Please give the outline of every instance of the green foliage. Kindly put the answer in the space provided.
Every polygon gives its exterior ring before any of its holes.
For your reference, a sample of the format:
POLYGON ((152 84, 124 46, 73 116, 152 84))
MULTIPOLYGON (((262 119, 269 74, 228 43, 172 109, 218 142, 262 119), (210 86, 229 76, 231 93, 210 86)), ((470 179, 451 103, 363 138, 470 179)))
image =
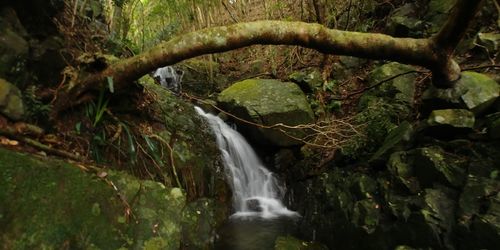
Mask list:
POLYGON ((26 109, 26 113, 29 120, 36 122, 47 122, 49 114, 51 110, 51 105, 43 103, 40 99, 36 94, 37 90, 37 86, 31 85, 25 89, 23 97, 23 101, 25 105, 26 109))
POLYGON ((105 90, 103 87, 100 92, 97 103, 93 101, 90 102, 86 107, 86 115, 94 122, 92 123, 93 127, 95 127, 100 123, 103 118, 105 111, 106 111, 109 100, 109 98, 108 97, 105 101, 105 90))

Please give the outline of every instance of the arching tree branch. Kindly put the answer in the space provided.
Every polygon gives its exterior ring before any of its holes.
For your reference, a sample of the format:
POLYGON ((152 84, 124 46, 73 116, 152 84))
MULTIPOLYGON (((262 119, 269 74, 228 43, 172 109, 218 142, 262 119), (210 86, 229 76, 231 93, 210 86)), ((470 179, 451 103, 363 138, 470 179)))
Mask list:
POLYGON ((156 47, 144 53, 118 62, 101 71, 78 80, 76 85, 65 87, 65 96, 61 95, 55 104, 55 112, 62 110, 69 104, 83 95, 86 91, 99 88, 106 83, 106 77, 112 77, 115 84, 115 89, 120 89, 145 74, 159 67, 176 63, 183 60, 205 54, 223 52, 257 44, 266 45, 297 45, 317 50, 324 53, 340 55, 346 55, 374 59, 395 61, 408 64, 419 65, 430 69, 437 80, 434 84, 449 87, 449 83, 458 79, 461 70, 451 57, 454 49, 465 33, 468 25, 478 9, 481 0, 458 0, 452 15, 437 36, 427 39, 397 38, 385 34, 352 32, 333 29, 329 29, 319 24, 299 22, 275 21, 259 21, 209 28, 181 35, 162 43, 156 47))

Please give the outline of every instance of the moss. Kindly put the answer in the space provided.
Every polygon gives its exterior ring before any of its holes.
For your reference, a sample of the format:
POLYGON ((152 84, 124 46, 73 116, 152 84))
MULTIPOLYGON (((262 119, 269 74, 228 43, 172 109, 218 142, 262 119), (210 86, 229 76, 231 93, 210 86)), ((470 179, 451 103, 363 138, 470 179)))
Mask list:
MULTIPOLYGON (((295 125, 312 123, 314 120, 314 115, 304 94, 296 84, 288 82, 281 82, 277 80, 269 79, 248 79, 234 84, 222 92, 218 97, 218 101, 225 110, 239 117, 258 124, 269 125, 274 125, 280 123, 293 126, 295 125)), ((278 129, 262 128, 256 128, 245 124, 241 124, 249 131, 250 137, 255 138, 257 143, 264 144, 270 144, 280 146, 288 146, 299 145, 303 143, 288 136, 278 129)), ((297 129, 285 129, 286 133, 298 138, 304 137, 306 131, 297 129)))
POLYGON ((34 157, 0 148, 0 225, 0 240, 6 249, 60 248, 83 249, 116 249, 123 247, 137 249, 160 243, 162 249, 178 249, 181 236, 180 215, 185 203, 185 195, 178 189, 167 189, 162 184, 150 181, 141 181, 129 175, 118 172, 108 172, 107 182, 82 171, 74 165, 60 161, 34 157))

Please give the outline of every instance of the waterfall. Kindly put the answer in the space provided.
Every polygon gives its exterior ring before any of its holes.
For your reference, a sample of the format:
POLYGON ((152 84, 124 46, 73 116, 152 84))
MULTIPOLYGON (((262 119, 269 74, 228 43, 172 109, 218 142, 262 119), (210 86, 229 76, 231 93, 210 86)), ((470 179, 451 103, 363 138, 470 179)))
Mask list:
POLYGON ((233 206, 236 212, 231 217, 243 217, 256 216, 266 218, 271 218, 279 216, 298 216, 298 213, 288 210, 282 203, 280 197, 283 192, 272 172, 265 168, 255 152, 242 135, 225 123, 219 117, 205 112, 199 107, 195 107, 197 113, 205 118, 209 123, 216 136, 217 143, 223 157, 226 176, 229 182, 233 192, 233 206))

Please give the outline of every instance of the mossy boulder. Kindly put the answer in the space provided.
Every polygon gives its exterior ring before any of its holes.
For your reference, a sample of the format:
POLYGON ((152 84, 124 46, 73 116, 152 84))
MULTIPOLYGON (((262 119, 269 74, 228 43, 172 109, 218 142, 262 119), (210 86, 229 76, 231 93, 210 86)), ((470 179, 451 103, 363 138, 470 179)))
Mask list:
POLYGON ((79 249, 116 249, 120 248, 141 249, 179 249, 182 230, 181 224, 182 212, 186 199, 183 191, 178 188, 167 188, 160 183, 140 180, 125 173, 112 171, 100 172, 99 176, 85 172, 76 165, 57 160, 35 157, 0 148, 0 224, 0 240, 6 249, 33 249, 37 248, 54 249, 62 248, 79 249))
POLYGON ((0 78, 0 113, 4 115, 13 120, 21 120, 24 116, 25 110, 23 102, 22 97, 21 91, 14 85, 4 79, 0 78))
MULTIPOLYGON (((289 82, 283 82, 271 79, 250 79, 235 83, 230 87, 221 92, 218 98, 219 104, 228 112, 238 117, 260 125, 268 126, 272 126, 280 123, 289 126, 313 123, 314 119, 313 113, 304 94, 296 84, 289 82)), ((301 138, 305 136, 306 131, 299 129, 290 129, 280 126, 273 128, 265 128, 241 123, 243 130, 252 138, 257 142, 265 145, 285 147, 304 144, 300 141, 293 138, 301 138)))
POLYGON ((431 126, 441 126, 445 125, 457 128, 473 128, 475 123, 475 117, 473 113, 467 110, 463 109, 445 109, 441 110, 436 110, 432 111, 428 119, 427 120, 427 124, 431 126))
POLYGON ((415 70, 415 68, 410 66, 394 62, 382 65, 376 68, 370 73, 369 78, 370 85, 374 85, 400 74, 402 75, 384 83, 369 92, 376 96, 382 97, 393 98, 398 101, 400 101, 412 106, 415 92, 415 84, 416 74, 412 73, 404 74, 415 70))
POLYGON ((495 80, 484 74, 473 72, 463 72, 460 79, 455 84, 453 88, 445 89, 440 89, 433 87, 431 87, 424 92, 422 97, 424 101, 424 106, 442 109, 461 108, 470 110, 477 114, 482 112, 492 105, 498 97, 500 92, 500 86, 495 80))

